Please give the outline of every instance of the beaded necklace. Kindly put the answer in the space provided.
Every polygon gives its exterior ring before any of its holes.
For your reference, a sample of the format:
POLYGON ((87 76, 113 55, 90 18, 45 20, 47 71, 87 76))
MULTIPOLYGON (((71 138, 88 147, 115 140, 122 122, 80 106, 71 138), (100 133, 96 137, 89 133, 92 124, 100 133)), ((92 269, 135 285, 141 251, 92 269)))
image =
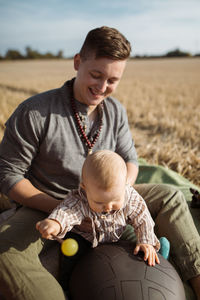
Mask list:
POLYGON ((92 136, 90 137, 86 135, 86 126, 82 126, 81 119, 81 118, 77 110, 76 104, 73 95, 73 84, 71 87, 71 98, 70 96, 72 110, 73 110, 75 121, 78 129, 79 135, 81 139, 87 148, 88 150, 88 155, 92 153, 92 149, 94 146, 99 137, 100 133, 102 129, 103 119, 103 113, 104 103, 103 101, 100 103, 102 111, 98 113, 100 117, 99 122, 99 127, 95 133, 93 137, 92 136))

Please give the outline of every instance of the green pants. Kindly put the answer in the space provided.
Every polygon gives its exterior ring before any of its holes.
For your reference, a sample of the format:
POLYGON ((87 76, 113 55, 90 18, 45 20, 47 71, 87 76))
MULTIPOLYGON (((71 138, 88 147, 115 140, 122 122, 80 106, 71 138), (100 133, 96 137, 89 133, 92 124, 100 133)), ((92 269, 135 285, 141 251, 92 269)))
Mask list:
MULTIPOLYGON (((22 208, 17 211, 15 215, 11 218, 1 227, 0 234, 0 293, 4 295, 5 300, 64 300, 65 298, 62 290, 56 279, 41 265, 38 255, 44 247, 45 242, 35 228, 36 222, 46 217, 46 214, 38 211, 27 208, 22 208)), ((200 274, 200 237, 195 227, 186 202, 181 192, 166 185, 140 184, 142 185, 134 185, 137 190, 144 198, 155 221, 155 231, 158 237, 164 236, 167 237, 171 244, 171 255, 173 256, 182 277, 186 280, 200 274)), ((130 230, 128 236, 127 232, 123 235, 130 239, 130 230)))
POLYGON ((170 255, 183 281, 188 280, 200 274, 200 237, 189 210, 188 205, 182 192, 175 188, 169 185, 143 184, 138 184, 133 187, 142 195, 146 202, 155 224, 155 232, 158 238, 165 236, 170 242, 170 255))

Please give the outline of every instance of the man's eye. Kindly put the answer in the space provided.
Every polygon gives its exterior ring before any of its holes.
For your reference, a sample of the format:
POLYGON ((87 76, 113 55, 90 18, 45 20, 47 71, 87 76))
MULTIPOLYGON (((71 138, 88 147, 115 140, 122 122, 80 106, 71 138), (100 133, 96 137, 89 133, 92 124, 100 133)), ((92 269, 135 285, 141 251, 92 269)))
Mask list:
POLYGON ((100 76, 95 74, 92 74, 91 72, 91 76, 95 79, 96 79, 100 78, 100 76))
POLYGON ((109 84, 113 84, 117 81, 113 79, 109 79, 108 82, 109 84))
POLYGON ((110 84, 114 84, 114 81, 112 80, 108 80, 109 85, 110 84))

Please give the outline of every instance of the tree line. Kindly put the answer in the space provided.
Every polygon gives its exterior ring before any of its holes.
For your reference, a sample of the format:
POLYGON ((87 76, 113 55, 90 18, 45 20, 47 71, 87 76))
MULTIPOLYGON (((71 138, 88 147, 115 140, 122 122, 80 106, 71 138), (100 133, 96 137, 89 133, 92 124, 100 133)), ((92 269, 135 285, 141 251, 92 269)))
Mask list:
MULTIPOLYGON (((64 58, 62 50, 59 50, 56 55, 52 54, 51 52, 47 52, 43 54, 36 50, 34 50, 30 47, 26 47, 24 56, 20 51, 13 49, 8 49, 4 56, 0 55, 0 60, 9 60, 28 59, 54 59, 56 58, 60 59, 64 58)), ((170 51, 163 55, 136 55, 131 57, 140 59, 149 58, 176 57, 200 57, 200 53, 193 55, 191 53, 182 51, 181 50, 177 48, 177 49, 170 51)), ((71 58, 73 57, 69 57, 67 58, 71 58)))
POLYGON ((4 56, 0 55, 0 59, 3 60, 9 60, 28 59, 53 59, 57 58, 59 59, 64 58, 63 55, 63 51, 61 50, 58 51, 56 55, 52 54, 51 52, 47 52, 44 54, 43 54, 36 50, 34 50, 30 47, 26 47, 24 56, 20 51, 19 51, 15 49, 8 49, 4 56))
POLYGON ((189 52, 185 52, 180 50, 180 49, 177 48, 177 49, 170 51, 163 55, 147 55, 139 56, 141 55, 137 55, 133 58, 160 58, 165 57, 167 58, 178 57, 176 58, 181 57, 199 57, 200 55, 200 53, 197 53, 193 55, 189 52))

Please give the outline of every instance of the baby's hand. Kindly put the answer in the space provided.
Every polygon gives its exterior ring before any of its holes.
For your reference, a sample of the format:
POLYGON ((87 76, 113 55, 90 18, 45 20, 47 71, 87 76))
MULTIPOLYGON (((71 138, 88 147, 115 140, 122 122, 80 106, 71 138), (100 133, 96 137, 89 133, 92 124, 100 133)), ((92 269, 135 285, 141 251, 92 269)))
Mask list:
POLYGON ((53 237, 53 235, 57 235, 61 230, 61 226, 60 225, 57 221, 50 219, 47 218, 41 221, 37 222, 36 227, 37 230, 41 233, 42 237, 48 239, 52 239, 53 237))
POLYGON ((148 265, 153 266, 155 266, 155 262, 156 263, 160 264, 160 262, 157 254, 155 249, 152 245, 148 244, 138 244, 134 250, 134 255, 137 255, 139 251, 145 252, 144 253, 144 260, 147 261, 148 259, 148 265))

